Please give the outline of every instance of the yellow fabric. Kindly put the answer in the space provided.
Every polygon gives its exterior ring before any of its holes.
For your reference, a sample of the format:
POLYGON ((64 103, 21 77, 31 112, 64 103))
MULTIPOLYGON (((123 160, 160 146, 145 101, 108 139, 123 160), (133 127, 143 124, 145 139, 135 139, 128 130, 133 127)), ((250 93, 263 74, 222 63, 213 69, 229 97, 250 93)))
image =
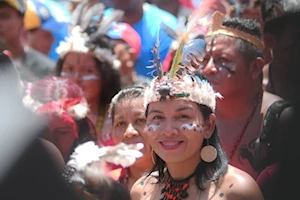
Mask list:
POLYGON ((41 21, 38 15, 36 14, 36 10, 34 5, 32 1, 27 1, 26 4, 26 11, 24 17, 24 24, 25 30, 30 30, 38 28, 41 26, 41 21))

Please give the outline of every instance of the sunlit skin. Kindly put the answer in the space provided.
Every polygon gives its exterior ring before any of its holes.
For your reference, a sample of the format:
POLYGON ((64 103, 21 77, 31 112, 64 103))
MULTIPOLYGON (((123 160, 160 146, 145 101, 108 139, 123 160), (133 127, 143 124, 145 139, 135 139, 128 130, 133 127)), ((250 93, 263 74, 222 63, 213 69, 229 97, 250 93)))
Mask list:
MULTIPOLYGON (((166 164, 168 170, 173 179, 182 180, 186 178, 194 172, 197 165, 201 162, 200 153, 202 145, 205 139, 209 139, 213 133, 215 128, 216 118, 215 114, 210 114, 209 118, 204 120, 202 113, 197 103, 182 99, 175 99, 177 100, 150 103, 148 106, 147 124, 146 129, 149 142, 155 152, 166 164)), ((255 181, 246 173, 229 165, 227 171, 218 183, 213 182, 204 186, 207 188, 201 192, 196 186, 196 182, 194 177, 190 178, 189 185, 187 190, 188 194, 187 200, 202 199, 211 199, 215 200, 224 199, 244 199, 252 200, 263 199, 262 195, 258 186, 255 181)), ((162 184, 155 184, 157 180, 155 175, 141 178, 134 184, 131 190, 131 198, 134 200, 163 199, 163 195, 161 191, 165 186, 166 182, 162 181, 162 184)))
POLYGON ((122 100, 116 104, 115 108, 115 112, 113 120, 113 128, 112 135, 113 139, 116 144, 123 142, 127 144, 144 143, 144 148, 140 151, 143 153, 143 157, 139 158, 131 168, 130 166, 130 174, 131 178, 129 182, 128 188, 131 188, 132 184, 141 176, 141 173, 144 173, 152 168, 152 163, 150 151, 150 147, 145 131, 146 120, 145 113, 145 109, 143 105, 143 97, 137 97, 139 98, 132 99, 126 100, 128 99, 122 100))
POLYGON ((102 88, 101 87, 101 74, 97 66, 95 58, 92 54, 87 53, 69 52, 65 57, 61 73, 61 76, 67 77, 72 79, 83 89, 84 95, 88 102, 90 106, 91 111, 94 111, 98 113, 98 109, 100 98, 102 88))
POLYGON ((134 79, 136 75, 136 74, 134 66, 135 60, 138 58, 135 58, 134 49, 125 44, 122 40, 115 40, 114 52, 117 56, 118 60, 122 63, 121 64, 119 71, 123 86, 124 85, 131 85, 134 83, 134 79))
POLYGON ((201 127, 204 125, 203 117, 196 103, 184 100, 175 100, 173 101, 159 102, 151 103, 149 106, 149 112, 147 117, 148 137, 150 143, 155 152, 168 164, 170 163, 174 164, 183 162, 188 163, 193 163, 194 167, 200 162, 200 158, 199 154, 204 138, 209 138, 212 133, 205 133, 199 129, 189 128, 190 126, 201 127), (148 129, 150 125, 152 128, 148 129), (156 124, 155 128, 152 127, 156 124))
POLYGON ((235 92, 245 89, 245 84, 250 82, 248 80, 252 78, 250 74, 250 67, 247 66, 242 54, 235 47, 235 39, 228 37, 217 37, 213 39, 208 37, 206 40, 207 44, 206 51, 204 58, 200 67, 201 73, 212 83, 213 87, 216 92, 220 92, 224 97, 230 95, 235 92), (242 84, 236 84, 237 82, 242 84))
POLYGON ((54 38, 51 32, 40 28, 37 29, 33 31, 27 31, 26 36, 27 41, 28 45, 35 49, 36 50, 46 55, 50 52, 52 45, 54 41, 54 38), (38 41, 40 42, 37 42, 38 41))
POLYGON ((14 9, 10 7, 6 6, 2 7, 0 7, 0 39, 4 41, 14 57, 18 57, 22 55, 23 55, 24 51, 23 46, 20 41, 20 40, 22 36, 23 28, 24 24, 23 19, 20 14, 14 9))

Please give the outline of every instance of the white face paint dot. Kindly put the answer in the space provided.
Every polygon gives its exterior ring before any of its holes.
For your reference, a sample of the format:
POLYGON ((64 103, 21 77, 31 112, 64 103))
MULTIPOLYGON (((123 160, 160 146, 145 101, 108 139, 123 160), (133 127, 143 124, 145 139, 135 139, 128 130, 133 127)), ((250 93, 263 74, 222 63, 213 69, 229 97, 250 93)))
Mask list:
POLYGON ((231 74, 229 74, 228 73, 227 78, 231 78, 231 74))

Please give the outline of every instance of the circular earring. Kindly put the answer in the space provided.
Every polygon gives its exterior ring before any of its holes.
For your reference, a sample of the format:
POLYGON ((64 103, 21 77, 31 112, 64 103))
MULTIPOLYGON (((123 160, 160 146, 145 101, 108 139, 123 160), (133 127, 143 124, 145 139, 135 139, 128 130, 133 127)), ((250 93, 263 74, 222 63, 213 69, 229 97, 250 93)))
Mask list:
POLYGON ((153 149, 151 149, 151 157, 153 164, 157 164, 156 163, 155 153, 153 149))
POLYGON ((215 147, 209 144, 208 138, 207 140, 207 145, 201 149, 200 156, 202 160, 208 163, 210 163, 214 161, 217 157, 217 151, 215 147))

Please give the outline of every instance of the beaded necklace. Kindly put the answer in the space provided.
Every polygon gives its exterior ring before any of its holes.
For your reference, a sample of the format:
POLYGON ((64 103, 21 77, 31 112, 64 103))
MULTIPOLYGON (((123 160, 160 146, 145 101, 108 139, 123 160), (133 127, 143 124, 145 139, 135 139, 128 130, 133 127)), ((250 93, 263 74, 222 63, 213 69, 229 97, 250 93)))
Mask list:
POLYGON ((188 197, 187 189, 189 188, 189 181, 195 174, 195 172, 186 178, 182 180, 174 180, 169 173, 169 172, 170 171, 166 170, 167 175, 167 179, 165 185, 165 187, 161 190, 161 194, 163 194, 163 197, 159 200, 179 200, 184 199, 188 197))
POLYGON ((229 160, 231 160, 233 156, 236 151, 238 146, 239 146, 240 142, 243 137, 248 126, 252 120, 253 117, 257 107, 261 100, 262 95, 263 93, 263 89, 257 96, 256 101, 251 112, 244 125, 234 144, 234 146, 230 153, 229 158, 229 160))

